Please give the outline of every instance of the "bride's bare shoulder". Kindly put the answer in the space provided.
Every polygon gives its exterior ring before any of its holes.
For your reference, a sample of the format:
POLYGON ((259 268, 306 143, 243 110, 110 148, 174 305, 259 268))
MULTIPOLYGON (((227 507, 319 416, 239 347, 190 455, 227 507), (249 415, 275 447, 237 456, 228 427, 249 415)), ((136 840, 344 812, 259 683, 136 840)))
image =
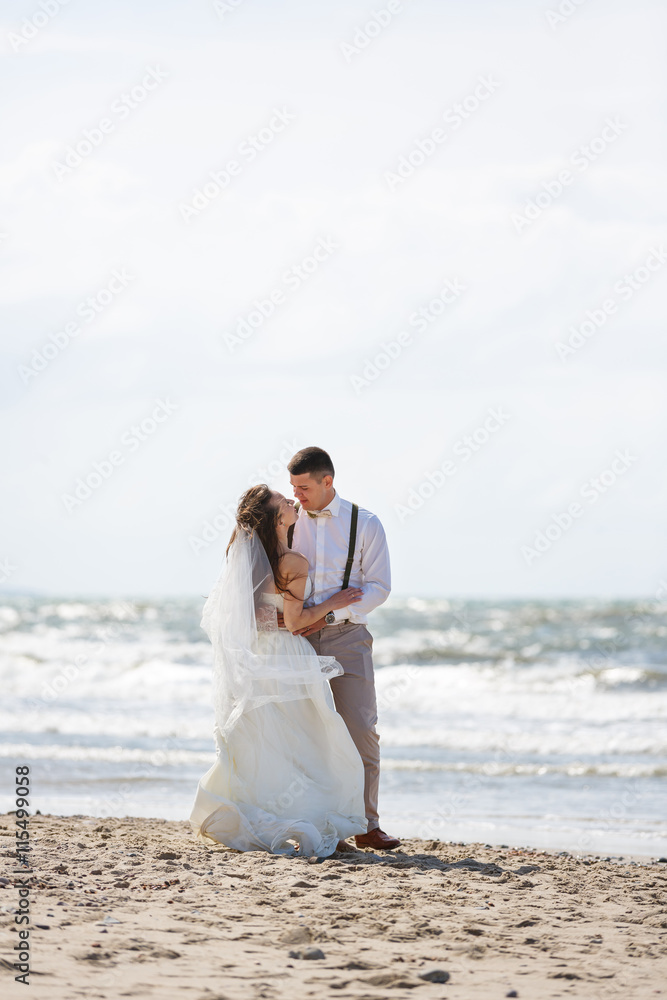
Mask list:
POLYGON ((282 572, 292 577, 307 575, 308 571, 308 562, 305 556, 298 552, 290 550, 284 553, 280 560, 280 568, 282 572))

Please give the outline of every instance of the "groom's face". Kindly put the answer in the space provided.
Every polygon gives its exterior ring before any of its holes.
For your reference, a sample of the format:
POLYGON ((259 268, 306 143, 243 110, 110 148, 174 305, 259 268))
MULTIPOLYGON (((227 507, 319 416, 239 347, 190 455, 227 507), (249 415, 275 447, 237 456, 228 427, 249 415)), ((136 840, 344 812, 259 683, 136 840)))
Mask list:
POLYGON ((329 475, 323 475, 321 481, 309 473, 298 475, 291 475, 290 479, 295 497, 305 510, 320 510, 325 507, 330 497, 333 481, 333 477, 329 475))

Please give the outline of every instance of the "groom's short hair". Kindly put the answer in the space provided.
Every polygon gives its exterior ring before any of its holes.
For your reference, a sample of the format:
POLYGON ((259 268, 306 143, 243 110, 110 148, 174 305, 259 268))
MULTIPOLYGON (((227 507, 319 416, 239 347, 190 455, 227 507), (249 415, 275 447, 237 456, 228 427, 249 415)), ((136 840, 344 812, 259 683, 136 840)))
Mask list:
POLYGON ((294 475, 311 474, 320 481, 324 475, 330 475, 334 478, 335 472, 332 461, 328 453, 319 447, 309 446, 298 451, 289 462, 287 467, 289 472, 294 475))

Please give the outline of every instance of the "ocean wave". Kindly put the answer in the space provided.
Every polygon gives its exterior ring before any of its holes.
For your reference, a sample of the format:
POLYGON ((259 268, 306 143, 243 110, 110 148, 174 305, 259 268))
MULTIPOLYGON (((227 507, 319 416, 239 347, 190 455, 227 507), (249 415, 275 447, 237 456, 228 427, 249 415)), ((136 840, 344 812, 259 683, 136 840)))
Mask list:
MULTIPOLYGON (((553 758, 596 758, 606 762, 629 754, 667 759, 667 729, 663 718, 625 720, 622 724, 616 719, 596 722, 586 715, 581 718, 552 717, 536 718, 497 714, 438 717, 434 712, 419 714, 393 710, 380 715, 379 728, 382 748, 395 758, 395 751, 409 751, 400 755, 425 759, 456 759, 456 755, 499 762, 553 758)), ((157 746, 181 746, 192 742, 204 749, 213 743, 214 715, 211 703, 186 702, 166 704, 135 703, 131 709, 119 702, 92 701, 75 704, 66 701, 43 707, 19 700, 4 703, 0 711, 0 731, 9 734, 62 738, 63 742, 93 744, 100 735, 120 745, 152 740, 157 746)))
POLYGON ((157 767, 169 766, 178 767, 194 765, 211 766, 216 756, 211 750, 207 752, 175 748, 157 749, 131 748, 120 746, 78 746, 55 744, 6 743, 0 745, 0 758, 12 758, 17 760, 84 761, 112 763, 116 764, 145 763, 157 767))
MULTIPOLYGON (((491 754, 511 743, 527 754, 584 754, 619 755, 626 753, 664 755, 667 738, 667 678, 664 607, 644 602, 455 602, 414 599, 389 601, 373 617, 378 705, 382 743, 389 747, 429 747, 491 754)), ((177 737, 207 739, 212 728, 211 645, 199 627, 202 601, 96 601, 23 598, 0 605, 0 680, 4 701, 0 719, 7 731, 89 736, 99 732, 118 739, 127 733, 156 739, 177 737)))
POLYGON ((650 642, 626 642, 596 639, 581 635, 567 641, 561 636, 555 641, 537 640, 534 636, 514 634, 476 634, 455 628, 447 631, 412 629, 378 637, 374 643, 374 658, 376 665, 381 667, 410 663, 417 665, 455 665, 473 663, 489 666, 522 668, 541 664, 556 665, 566 659, 576 664, 581 672, 602 670, 608 665, 630 666, 640 664, 646 667, 651 683, 667 686, 667 659, 665 638, 654 633, 650 642))
POLYGON ((612 664, 596 669, 584 668, 578 661, 564 660, 553 664, 539 663, 521 670, 509 665, 497 666, 481 663, 446 665, 427 667, 406 663, 376 671, 376 684, 380 708, 387 709, 397 706, 422 713, 429 704, 448 714, 459 714, 463 712, 496 713, 509 712, 546 718, 555 713, 576 717, 589 712, 600 718, 606 717, 667 716, 667 685, 656 682, 654 671, 647 667, 612 664))
MULTIPOLYGON (((5 694, 51 700, 67 691, 67 697, 109 696, 141 700, 153 698, 162 702, 173 699, 197 700, 208 698, 213 654, 210 647, 174 639, 168 644, 145 635, 141 641, 83 641, 51 629, 48 634, 16 633, 4 636, 0 650, 0 684, 5 694)), ((651 663, 626 662, 610 657, 599 664, 571 655, 549 661, 539 659, 520 665, 508 659, 490 662, 487 656, 474 658, 471 653, 470 660, 428 665, 404 660, 376 669, 376 680, 381 699, 400 700, 406 705, 417 705, 424 695, 448 709, 452 698, 523 695, 536 696, 565 695, 575 699, 617 692, 624 696, 644 693, 653 697, 657 711, 667 695, 667 668, 651 663)))
MULTIPOLYGON (((507 776, 536 777, 547 775, 561 775, 570 777, 637 778, 659 778, 667 776, 667 762, 588 761, 570 760, 555 762, 498 760, 476 761, 443 761, 415 758, 400 758, 384 757, 382 763, 382 770, 394 772, 431 772, 480 775, 487 777, 507 776)), ((124 765, 131 764, 147 764, 154 768, 171 767, 210 766, 215 760, 214 748, 204 751, 182 748, 141 748, 116 745, 107 746, 55 744, 15 743, 0 744, 0 758, 35 761, 42 760, 104 763, 124 765)))
MULTIPOLYGON (((371 616, 371 629, 375 637, 376 666, 410 662, 418 665, 476 663, 519 666, 570 658, 594 669, 608 664, 637 665, 652 669, 654 683, 667 683, 666 604, 647 601, 507 601, 501 602, 404 599, 392 597, 371 616)), ((40 637, 43 660, 63 653, 61 642, 110 643, 159 647, 165 659, 176 660, 178 645, 189 645, 192 657, 205 658, 211 647, 200 625, 204 597, 188 600, 74 600, 19 597, 0 603, 0 630, 5 638, 40 637)))
POLYGON ((667 776, 667 762, 659 763, 638 763, 596 762, 584 763, 579 761, 558 763, 524 762, 499 762, 495 761, 481 762, 466 761, 462 762, 443 762, 415 759, 397 759, 385 758, 382 762, 382 769, 389 771, 444 772, 459 774, 475 774, 489 777, 502 776, 524 776, 565 775, 571 777, 651 778, 667 776))
POLYGON ((432 725, 386 724, 381 727, 381 745, 391 749, 411 749, 484 756, 501 764, 519 758, 591 756, 607 760, 611 757, 627 755, 643 755, 662 758, 667 756, 667 732, 661 720, 650 724, 642 720, 621 729, 614 726, 598 726, 566 720, 557 720, 551 726, 523 723, 522 728, 512 728, 501 720, 494 720, 495 724, 482 727, 473 726, 469 727, 432 725))
POLYGON ((67 703, 47 706, 19 700, 14 705, 6 704, 0 708, 0 731, 7 734, 63 736, 72 741, 103 735, 124 742, 146 739, 170 744, 194 741, 205 742, 208 738, 213 745, 214 715, 212 707, 189 703, 173 704, 160 704, 156 711, 151 704, 134 705, 131 711, 123 704, 103 702, 67 703))

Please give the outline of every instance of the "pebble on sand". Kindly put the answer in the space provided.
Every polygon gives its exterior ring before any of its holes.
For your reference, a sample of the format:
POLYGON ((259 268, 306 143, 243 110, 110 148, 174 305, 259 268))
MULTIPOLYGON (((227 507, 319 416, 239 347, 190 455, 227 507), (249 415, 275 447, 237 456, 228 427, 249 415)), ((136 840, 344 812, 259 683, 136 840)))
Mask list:
POLYGON ((321 949, 314 947, 308 947, 300 951, 290 950, 287 957, 298 959, 313 960, 320 960, 325 958, 325 956, 321 949))
POLYGON ((435 969, 431 969, 418 973, 418 978, 425 981, 437 983, 445 983, 450 979, 450 975, 446 970, 436 968, 435 969))

